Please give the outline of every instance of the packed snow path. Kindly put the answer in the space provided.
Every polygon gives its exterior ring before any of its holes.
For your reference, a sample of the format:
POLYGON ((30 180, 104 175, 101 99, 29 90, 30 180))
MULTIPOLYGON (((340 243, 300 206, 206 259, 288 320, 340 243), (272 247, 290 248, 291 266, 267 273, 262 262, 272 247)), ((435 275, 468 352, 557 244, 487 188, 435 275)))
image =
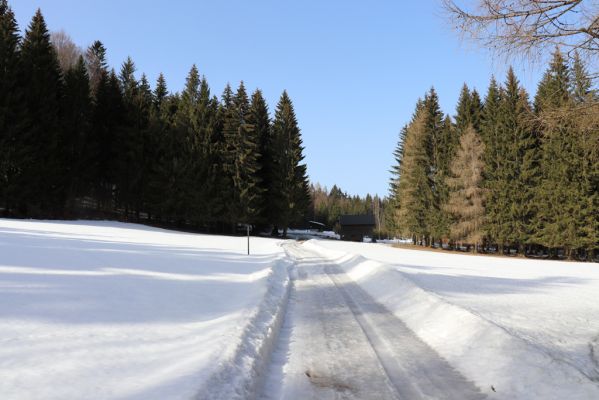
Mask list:
POLYGON ((263 400, 294 399, 375 399, 379 400, 394 399, 406 400, 429 399, 465 400, 486 398, 483 394, 429 347, 383 306, 377 303, 336 265, 296 244, 288 244, 286 250, 297 263, 293 289, 286 317, 266 380, 262 396, 263 400))

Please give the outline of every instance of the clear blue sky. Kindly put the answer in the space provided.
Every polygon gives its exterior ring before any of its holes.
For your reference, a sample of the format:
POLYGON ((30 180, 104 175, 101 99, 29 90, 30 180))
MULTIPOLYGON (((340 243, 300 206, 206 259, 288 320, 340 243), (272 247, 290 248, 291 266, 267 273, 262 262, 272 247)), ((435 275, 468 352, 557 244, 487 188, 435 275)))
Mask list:
MULTIPOLYGON (((503 79, 507 67, 502 60, 494 60, 487 52, 462 43, 443 19, 438 0, 404 1, 304 0, 300 1, 268 0, 169 1, 133 0, 9 0, 23 30, 37 8, 41 8, 51 31, 63 29, 83 48, 98 38, 106 45, 110 64, 118 69, 125 58, 131 55, 140 72, 145 72, 153 83, 160 72, 164 72, 170 91, 179 91, 192 64, 196 64, 202 74, 206 75, 214 93, 219 95, 228 81, 235 87, 243 79, 249 89, 262 89, 273 111, 282 90, 287 89, 294 102, 303 136, 310 180, 330 187, 335 183, 350 194, 387 193, 390 168, 399 130, 409 119, 417 99, 433 85, 438 91, 444 111, 453 115, 460 89, 464 81, 484 94, 491 74, 503 79)), ((520 64, 515 70, 528 91, 534 91, 540 71, 520 64)))

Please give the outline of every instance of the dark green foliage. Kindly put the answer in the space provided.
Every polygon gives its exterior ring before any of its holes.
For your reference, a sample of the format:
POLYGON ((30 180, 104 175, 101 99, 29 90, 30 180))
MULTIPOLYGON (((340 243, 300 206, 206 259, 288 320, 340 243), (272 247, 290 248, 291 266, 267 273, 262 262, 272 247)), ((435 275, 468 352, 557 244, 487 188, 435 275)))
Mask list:
POLYGON ((259 220, 261 224, 266 224, 272 219, 271 206, 274 201, 272 188, 274 151, 271 130, 271 124, 267 104, 260 90, 256 90, 252 96, 250 107, 247 119, 249 125, 253 127, 253 135, 258 145, 257 152, 257 162, 260 167, 258 174, 259 181, 258 185, 261 195, 260 203, 258 207, 259 213, 259 220))
POLYGON ((90 80, 90 89, 93 96, 96 95, 102 76, 108 69, 106 61, 106 49, 101 41, 95 41, 87 50, 85 54, 85 58, 88 71, 88 75, 90 80))
POLYGON ((306 216, 311 202, 299 131, 290 99, 285 92, 281 100, 276 129, 272 127, 266 102, 258 89, 249 101, 243 82, 235 94, 227 85, 221 101, 212 95, 207 81, 193 66, 182 94, 169 94, 164 76, 160 74, 153 91, 144 73, 137 79, 135 65, 130 57, 123 63, 118 75, 106 65, 106 49, 100 41, 95 41, 78 61, 62 75, 41 11, 36 13, 21 43, 14 15, 5 0, 0 0, 0 211, 5 215, 33 217, 95 217, 145 221, 201 230, 235 230, 239 223, 257 225, 263 228, 277 224, 285 228, 306 216), (279 133, 278 140, 274 140, 274 131, 279 133))
POLYGON ((450 217, 448 213, 444 211, 444 206, 448 200, 448 189, 446 183, 446 178, 449 172, 451 159, 458 140, 455 134, 449 119, 445 117, 441 111, 438 97, 435 90, 431 89, 424 99, 423 108, 427 112, 423 114, 424 122, 424 139, 426 144, 427 152, 430 161, 427 165, 427 171, 430 182, 431 198, 426 218, 426 222, 431 244, 436 239, 446 238, 449 232, 450 217))
POLYGON ((389 225, 402 235, 424 244, 441 243, 452 245, 447 239, 447 225, 451 226, 451 239, 469 244, 482 243, 483 248, 500 252, 507 248, 522 254, 544 253, 549 256, 593 257, 599 246, 599 105, 596 92, 581 60, 576 55, 571 67, 557 50, 550 66, 539 85, 533 107, 511 68, 504 86, 500 87, 493 78, 482 105, 477 92, 464 85, 460 95, 454 125, 447 117, 443 120, 434 91, 429 92, 423 101, 418 101, 414 119, 403 132, 394 154, 395 164, 392 169, 391 198, 392 211, 387 212, 389 225), (445 176, 450 192, 447 187, 439 179, 445 176), (456 153, 457 140, 461 140, 460 151, 456 153), (452 173, 448 177, 448 165, 453 165, 452 173))
MULTIPOLYGON (((482 116, 481 127, 481 137, 485 145, 483 153, 484 166, 483 173, 483 187, 486 188, 485 223, 484 229, 487 234, 487 239, 492 242, 498 241, 500 237, 501 215, 503 205, 498 200, 498 194, 496 188, 500 179, 499 166, 503 161, 503 155, 505 151, 505 140, 500 134, 500 108, 502 93, 494 78, 492 78, 485 98, 482 116)), ((505 240, 502 237, 501 242, 505 240)))
POLYGON ((285 230, 290 224, 297 223, 306 216, 310 205, 310 196, 306 165, 301 163, 304 159, 302 141, 293 105, 286 91, 284 91, 278 103, 272 129, 272 136, 274 152, 273 162, 274 170, 272 181, 272 189, 275 200, 272 208, 276 213, 277 218, 273 220, 276 226, 282 226, 285 230))
POLYGON ((21 48, 21 69, 23 76, 23 89, 28 118, 26 127, 20 137, 16 139, 16 158, 19 162, 19 179, 18 207, 25 215, 44 216, 62 213, 62 204, 65 188, 62 179, 65 154, 62 145, 59 115, 62 89, 60 67, 54 50, 50 42, 50 37, 42 13, 38 10, 27 29, 21 48))
POLYGON ((67 210, 70 214, 74 212, 76 198, 82 196, 91 189, 87 178, 90 176, 89 165, 84 156, 90 137, 90 133, 92 109, 89 80, 84 59, 80 56, 79 62, 65 73, 64 80, 64 95, 62 99, 62 128, 63 138, 62 145, 65 153, 63 169, 66 188, 65 199, 67 210))
POLYGON ((597 226, 597 187, 592 178, 594 169, 596 174, 596 159, 593 167, 592 149, 598 146, 588 139, 598 138, 596 129, 586 132, 568 110, 590 100, 591 92, 589 82, 580 60, 576 59, 572 72, 559 51, 556 51, 551 64, 539 86, 535 104, 542 134, 542 178, 536 193, 535 202, 539 208, 535 226, 535 242, 552 249, 564 247, 568 256, 573 257, 573 250, 592 250, 598 241, 597 226))
POLYGON ((431 214, 436 212, 435 207, 435 194, 433 190, 433 178, 429 172, 431 161, 430 155, 427 151, 428 139, 426 122, 429 118, 429 108, 425 107, 417 111, 416 117, 407 127, 403 143, 403 154, 400 169, 400 177, 397 190, 399 201, 396 215, 398 230, 402 236, 411 238, 415 241, 429 242, 431 234, 431 214))
POLYGON ((257 220, 260 211, 262 192, 260 184, 260 166, 258 162, 259 152, 259 138, 255 132, 255 127, 250 116, 250 103, 242 81, 232 100, 224 100, 230 102, 224 113, 223 130, 224 142, 223 163, 230 186, 228 193, 227 218, 231 224, 239 222, 246 223, 257 220))
POLYGON ((26 120, 26 107, 22 83, 23 75, 21 74, 18 27, 13 12, 8 6, 5 0, 0 0, 0 208, 4 208, 4 214, 8 215, 14 208, 19 189, 18 179, 19 175, 19 160, 17 156, 17 142, 25 134, 26 120))
POLYGON ((505 238, 507 244, 514 245, 522 248, 526 244, 530 243, 531 223, 535 215, 534 193, 539 177, 539 138, 532 125, 532 112, 526 92, 520 87, 512 70, 510 68, 505 86, 505 94, 502 100, 499 129, 501 138, 505 138, 506 153, 504 153, 503 160, 499 165, 501 179, 499 183, 499 202, 505 204, 503 212, 501 236, 505 238))

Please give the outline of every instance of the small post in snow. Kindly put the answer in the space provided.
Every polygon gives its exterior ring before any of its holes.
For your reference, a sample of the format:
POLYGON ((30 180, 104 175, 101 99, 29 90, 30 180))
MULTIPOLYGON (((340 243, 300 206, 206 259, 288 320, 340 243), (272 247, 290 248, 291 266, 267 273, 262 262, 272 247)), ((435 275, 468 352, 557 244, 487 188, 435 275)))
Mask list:
POLYGON ((250 255, 250 225, 248 224, 246 224, 247 234, 247 254, 250 255))

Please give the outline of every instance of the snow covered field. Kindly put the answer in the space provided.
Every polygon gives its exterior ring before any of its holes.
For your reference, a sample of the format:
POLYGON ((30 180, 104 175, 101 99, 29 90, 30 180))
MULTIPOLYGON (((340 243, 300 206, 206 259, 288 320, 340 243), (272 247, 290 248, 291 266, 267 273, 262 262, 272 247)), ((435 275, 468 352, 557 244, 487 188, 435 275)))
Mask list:
POLYGON ((271 338, 285 295, 288 277, 279 240, 252 238, 253 254, 246 256, 245 238, 184 234, 137 225, 108 222, 44 222, 0 219, 0 396, 1 400, 54 399, 189 399, 200 393, 200 398, 208 398, 207 384, 212 392, 250 390, 271 338))
POLYGON ((305 246, 334 260, 371 295, 390 309, 420 337, 466 376, 471 379, 492 398, 511 399, 599 399, 599 263, 576 263, 474 256, 391 248, 385 245, 322 241, 310 241, 305 246))
POLYGON ((590 264, 472 256, 391 248, 384 245, 312 239, 304 244, 252 237, 252 256, 246 256, 246 238, 188 234, 116 222, 52 222, 0 219, 0 400, 57 399, 172 399, 221 400, 261 398, 293 400, 298 394, 327 398, 368 399, 393 398, 411 399, 432 398, 425 393, 443 393, 444 398, 599 400, 599 264, 590 264))

